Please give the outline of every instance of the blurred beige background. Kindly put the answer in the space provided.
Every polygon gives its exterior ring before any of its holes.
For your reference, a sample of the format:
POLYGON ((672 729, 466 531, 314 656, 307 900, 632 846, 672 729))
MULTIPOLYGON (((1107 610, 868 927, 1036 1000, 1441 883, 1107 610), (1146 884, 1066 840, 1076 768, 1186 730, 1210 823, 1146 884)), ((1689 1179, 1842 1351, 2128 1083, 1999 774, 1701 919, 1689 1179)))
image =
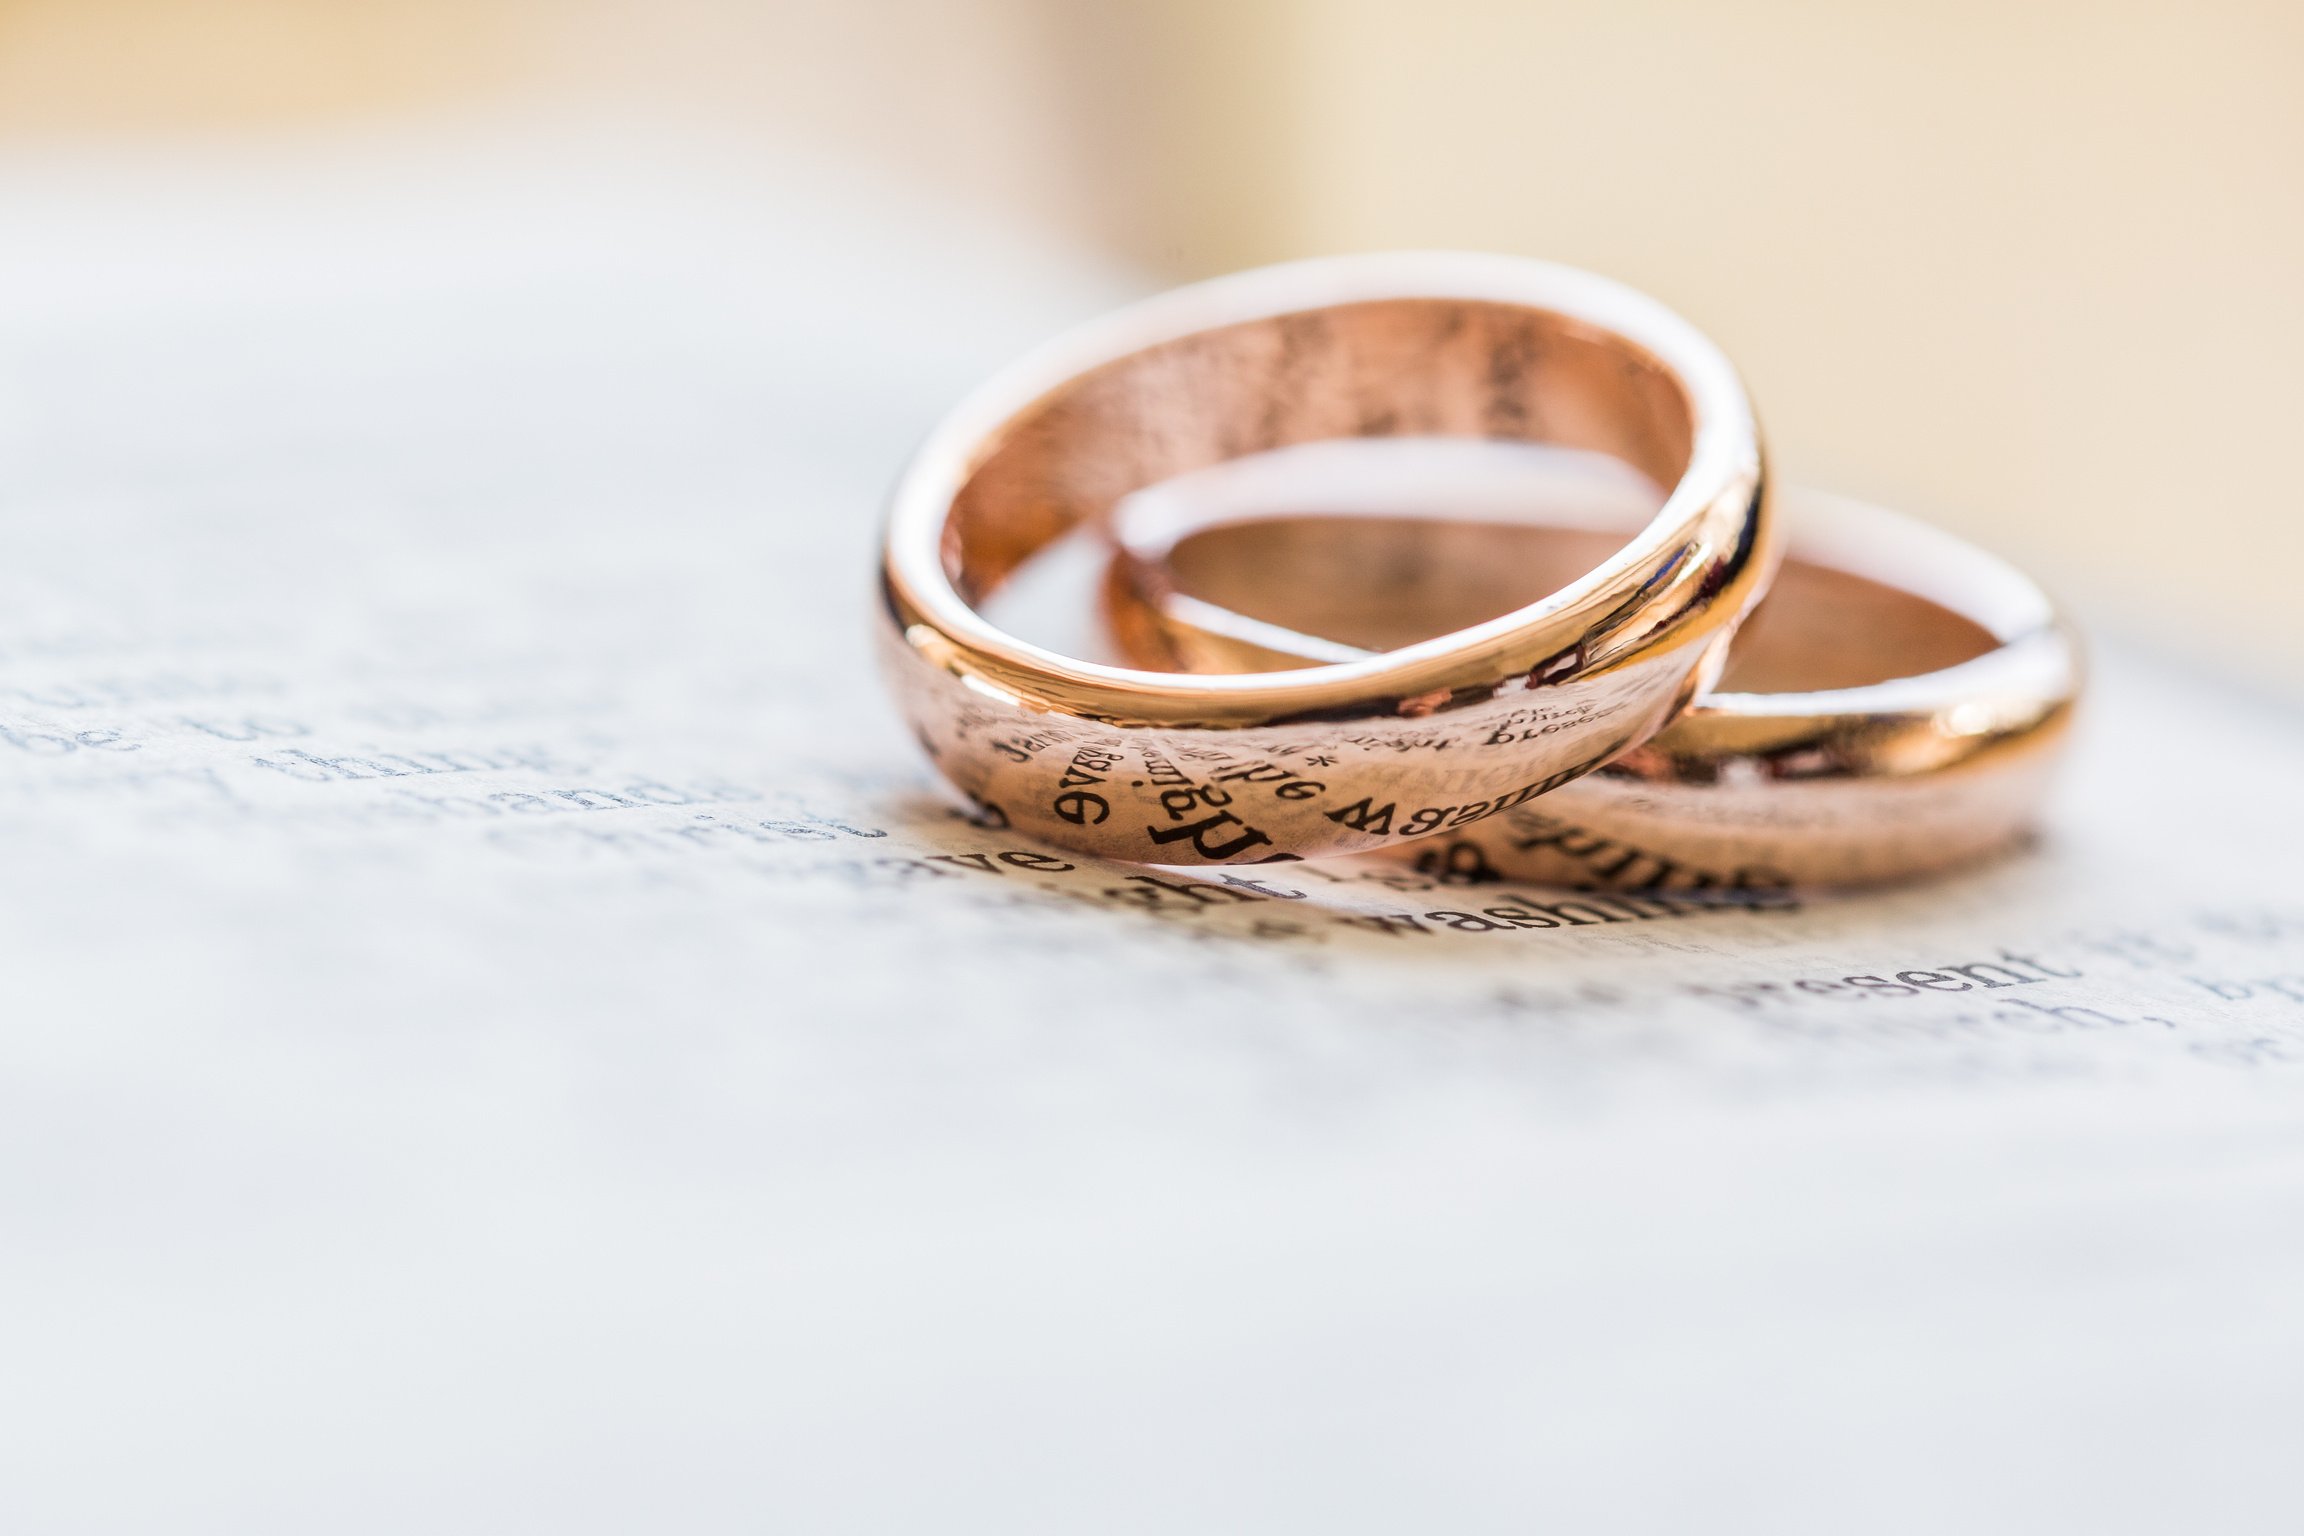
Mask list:
POLYGON ((1319 250, 1457 245, 1541 254, 1601 269, 1656 292, 1711 331, 1747 369, 1787 475, 1906 505, 2028 560, 2116 624, 2220 656, 2277 685, 2304 677, 2295 569, 2304 559, 2293 444, 2304 405, 2304 8, 2234 1, 1828 6, 1786 0, 1509 4, 1497 0, 280 0, 0 0, 0 152, 88 142, 327 134, 367 122, 528 114, 695 119, 1066 234, 1170 279, 1319 250))

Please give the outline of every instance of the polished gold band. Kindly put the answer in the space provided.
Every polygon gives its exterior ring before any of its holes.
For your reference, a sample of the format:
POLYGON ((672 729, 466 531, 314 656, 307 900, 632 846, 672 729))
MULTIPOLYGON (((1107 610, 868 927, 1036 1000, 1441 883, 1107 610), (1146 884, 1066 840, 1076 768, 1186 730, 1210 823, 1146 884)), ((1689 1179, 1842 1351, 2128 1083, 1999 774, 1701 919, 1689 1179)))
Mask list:
POLYGON ((883 651, 891 687, 928 753, 953 785, 1011 825, 1090 853, 1164 864, 1233 864, 1357 851, 1472 825, 1515 809, 1653 735, 1710 676, 1737 621, 1763 590, 1776 558, 1755 418, 1733 370, 1709 340, 1652 300, 1593 275, 1525 260, 1454 253, 1341 257, 1259 270, 1161 295, 1062 338, 981 387, 933 432, 895 489, 885 543, 883 651), (1240 456, 1318 440, 1405 436, 1508 439, 1596 451, 1630 463, 1671 491, 1654 518, 1596 567, 1540 601, 1380 655, 1253 676, 1194 676, 1091 664, 1024 642, 987 621, 977 607, 1030 556, 1144 486, 1240 456))
MULTIPOLYGON (((1661 733, 1554 795, 1419 850, 1419 857, 1461 873, 1611 888, 1764 892, 1797 885, 1855 885, 1950 868, 2010 843, 2030 823, 2068 728, 2082 673, 2075 638, 2042 591, 2003 561, 1907 517, 1815 492, 1785 492, 1788 552, 1774 592, 1738 638, 1727 677, 1661 733)), ((1640 490, 1589 469, 1542 487, 1473 465, 1513 512, 1442 518, 1388 514, 1391 503, 1440 510, 1450 502, 1446 461, 1428 460, 1386 486, 1364 461, 1322 494, 1304 462, 1197 487, 1184 479, 1122 507, 1107 606, 1124 654, 1141 664, 1233 672, 1332 661, 1477 618, 1534 582, 1580 567, 1613 545, 1605 525, 1640 504, 1640 490), (1524 521, 1546 494, 1555 500, 1550 527, 1524 521)))

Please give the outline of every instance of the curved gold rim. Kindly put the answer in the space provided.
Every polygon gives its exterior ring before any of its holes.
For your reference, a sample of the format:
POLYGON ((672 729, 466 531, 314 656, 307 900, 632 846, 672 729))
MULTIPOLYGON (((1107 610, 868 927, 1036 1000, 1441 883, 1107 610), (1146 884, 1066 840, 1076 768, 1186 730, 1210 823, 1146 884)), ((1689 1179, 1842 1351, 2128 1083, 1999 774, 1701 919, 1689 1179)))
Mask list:
POLYGON ((1628 600, 1706 630, 1732 624, 1762 587, 1773 558, 1758 427, 1734 367, 1708 338, 1653 299, 1605 278, 1556 264, 1479 254, 1438 252, 1332 257, 1261 268, 1163 293, 1077 328, 994 376, 953 410, 916 452, 891 497, 883 570, 889 615, 910 646, 940 669, 967 676, 1042 709, 1129 724, 1241 726, 1354 705, 1385 695, 1411 697, 1494 682, 1574 648, 1622 614, 1628 600), (1587 577, 1516 612, 1379 657, 1255 677, 1187 676, 1082 661, 1022 641, 984 618, 956 589, 944 555, 946 524, 954 497, 1018 418, 1066 382, 1156 345, 1225 326, 1386 299, 1458 299, 1547 310, 1614 335, 1652 355, 1683 386, 1694 428, 1688 466, 1655 519, 1587 577), (1732 559, 1739 568, 1727 601, 1697 601, 1690 590, 1708 570, 1732 559))
MULTIPOLYGON (((1768 886, 1871 883, 1953 866, 2008 843, 2031 821, 2072 718, 2084 672, 2077 636, 2044 591, 2009 563, 1920 521, 1846 498, 1799 490, 1785 492, 1786 564, 1855 577, 1929 604, 1980 632, 1985 649, 1950 664, 1847 687, 1707 692, 1656 736, 1548 800, 1540 811, 1517 812, 1472 836, 1474 862, 1507 877, 1574 883, 1768 886)), ((1301 498, 1258 507, 1253 494, 1194 492, 1180 482, 1167 501, 1190 507, 1191 517, 1120 515, 1108 615, 1125 652, 1178 665, 1256 667, 1367 654, 1356 647, 1229 608, 1181 585, 1169 572, 1179 545, 1212 529, 1290 520, 1311 540, 1351 514, 1294 512, 1301 498)), ((1440 516, 1425 535, 1436 571, 1489 549, 1476 524, 1440 516)))
POLYGON ((1245 273, 1158 296, 1057 339, 980 387, 929 436, 894 490, 885 544, 883 657, 898 700, 947 779, 1021 828, 1087 851, 1160 864, 1224 863, 1349 852, 1414 837, 1525 802, 1651 734, 1684 704, 1772 573, 1777 553, 1758 430, 1736 374, 1711 342, 1654 301, 1588 273, 1509 257, 1416 253, 1332 258, 1245 273), (1674 485, 1660 513, 1595 569, 1519 610, 1379 656, 1252 677, 1182 675, 1078 661, 1010 635, 974 607, 1035 550, 1104 515, 1120 496, 1179 471, 1287 442, 1427 432, 1627 445, 1674 485), (1559 714, 1568 724, 1537 746, 1494 746, 1494 720, 1511 713, 1559 714))

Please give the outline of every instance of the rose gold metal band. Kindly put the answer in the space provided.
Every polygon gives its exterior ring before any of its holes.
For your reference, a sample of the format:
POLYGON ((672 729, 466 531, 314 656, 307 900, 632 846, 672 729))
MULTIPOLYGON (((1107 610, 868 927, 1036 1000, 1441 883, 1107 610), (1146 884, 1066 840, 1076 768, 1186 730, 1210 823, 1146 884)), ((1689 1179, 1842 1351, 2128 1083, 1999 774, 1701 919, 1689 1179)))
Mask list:
MULTIPOLYGON (((1539 803, 1517 807, 1418 851, 1425 859, 1520 880, 1670 891, 1867 883, 1948 868, 2010 843, 2031 821, 2065 737, 2082 675, 2075 637, 2039 588, 2005 563, 1944 533, 1878 508, 1806 491, 1784 493, 1789 550, 1776 590, 1738 639, 1726 678, 1661 732, 1539 803)), ((1617 465, 1505 464, 1506 449, 1383 465, 1366 455, 1321 477, 1312 448, 1181 479, 1122 506, 1107 607, 1124 654, 1141 664, 1244 673, 1316 660, 1339 662, 1481 617, 1528 588, 1602 556, 1619 535, 1606 530, 1652 507, 1654 492, 1617 465)))
POLYGON ((1360 851, 1501 818, 1654 734, 1713 673, 1736 623, 1762 592, 1777 557, 1755 420, 1735 373, 1709 340, 1652 300, 1593 275, 1531 261, 1447 253, 1330 258, 1251 272, 1159 296, 1061 338, 983 386, 933 432, 895 489, 885 543, 882 647, 891 688, 937 766, 958 789, 1020 828, 1086 852, 1162 864, 1236 864, 1360 851), (1024 642, 987 621, 976 607, 1031 555, 1144 486, 1239 456, 1322 439, 1433 436, 1545 443, 1613 455, 1672 489, 1654 516, 1594 569, 1516 609, 1376 655, 1249 676, 1187 675, 1086 663, 1024 642))

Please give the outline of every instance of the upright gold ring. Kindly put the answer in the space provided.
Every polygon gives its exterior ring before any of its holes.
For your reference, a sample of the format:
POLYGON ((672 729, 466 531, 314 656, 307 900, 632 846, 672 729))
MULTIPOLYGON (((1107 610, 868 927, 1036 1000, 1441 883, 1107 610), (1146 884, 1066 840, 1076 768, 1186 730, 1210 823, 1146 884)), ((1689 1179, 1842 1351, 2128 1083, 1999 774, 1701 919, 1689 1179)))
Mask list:
MULTIPOLYGON (((1864 884, 1947 869, 2007 845, 2030 824, 2067 735, 2083 672, 2076 638, 2047 595, 2014 567, 1952 536, 1886 510, 1814 492, 1785 491, 1786 559, 1771 596, 1740 634, 1725 678, 1662 731, 1538 806, 1519 807, 1420 854, 1461 874, 1652 892, 1774 892, 1796 886, 1864 884)), ((1171 481, 1122 505, 1105 601, 1114 633, 1128 659, 1147 665, 1247 674, 1314 661, 1341 662, 1491 613, 1548 571, 1579 569, 1612 543, 1606 525, 1641 507, 1637 476, 1533 465, 1551 478, 1531 480, 1506 454, 1375 464, 1302 449, 1171 481)))
POLYGON ((1322 259, 1251 271, 1157 296, 1058 339, 983 385, 932 432, 894 490, 884 546, 882 652, 892 691, 942 774, 1005 823, 1085 852, 1158 864, 1239 864, 1358 851, 1467 826, 1521 806, 1653 735, 1716 671, 1736 623, 1763 591, 1777 556, 1755 416, 1732 368, 1712 342, 1654 300, 1590 274, 1528 260, 1460 254, 1393 254, 1322 259), (1032 554, 1149 484, 1235 457, 1322 439, 1405 435, 1509 439, 1591 450, 1625 460, 1671 491, 1657 515, 1596 568, 1542 599, 1495 618, 1374 656, 1253 676, 1190 676, 1094 664, 1027 643, 986 620, 977 607, 1032 554))

